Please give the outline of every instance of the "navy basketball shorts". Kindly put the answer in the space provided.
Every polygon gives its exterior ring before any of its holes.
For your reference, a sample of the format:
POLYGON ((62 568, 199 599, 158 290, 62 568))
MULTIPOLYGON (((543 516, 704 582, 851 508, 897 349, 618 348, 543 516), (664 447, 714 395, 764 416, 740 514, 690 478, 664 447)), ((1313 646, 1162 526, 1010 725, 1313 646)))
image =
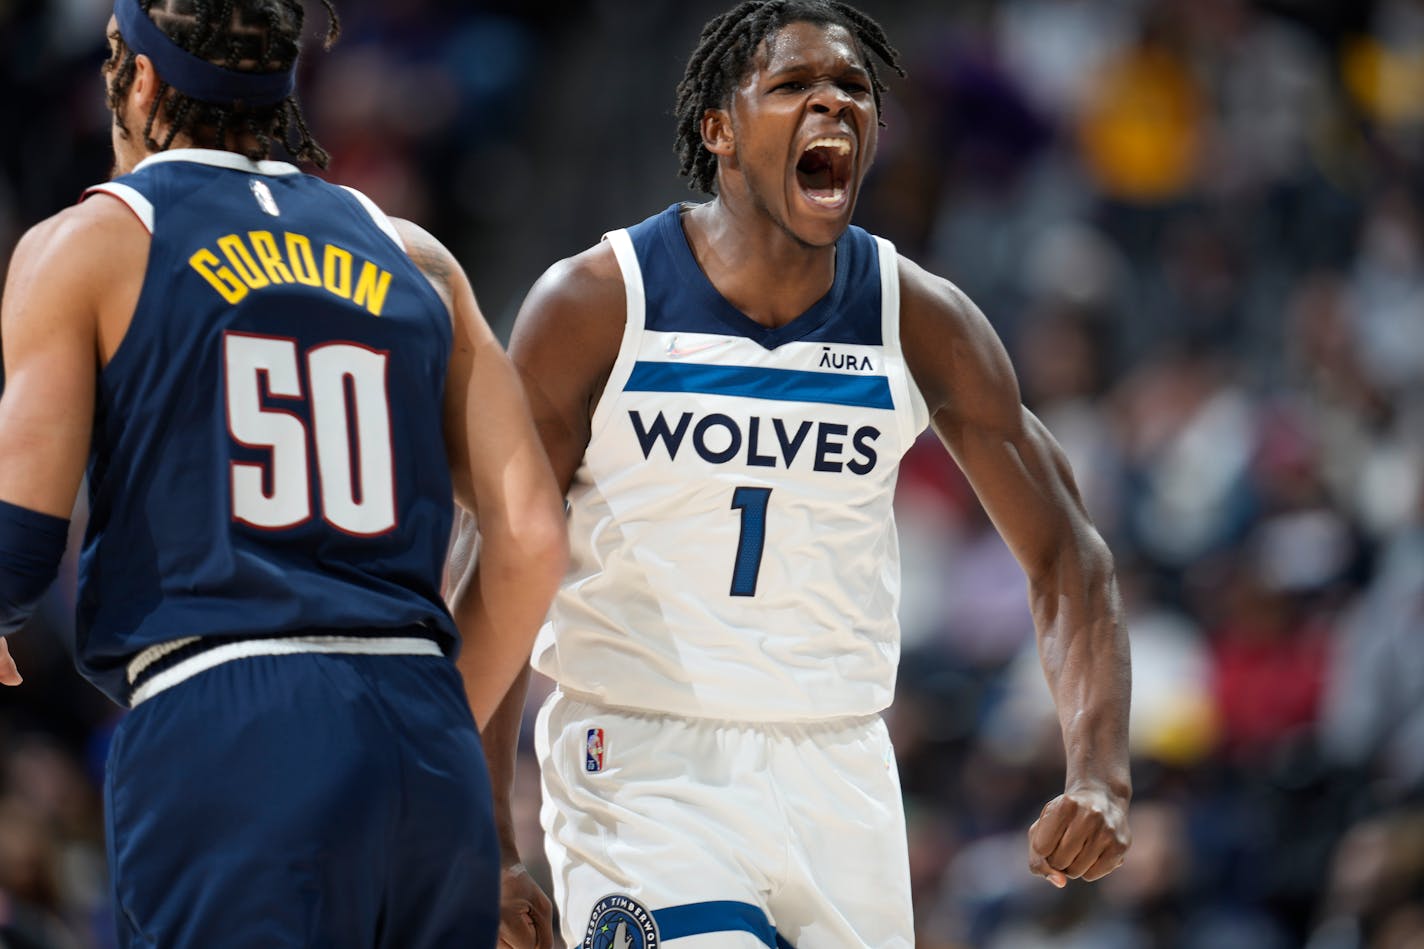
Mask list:
POLYGON ((207 949, 348 949, 485 949, 494 945, 498 923, 499 864, 488 777, 478 735, 454 664, 440 656, 296 654, 242 658, 205 671, 139 704, 120 724, 110 756, 105 788, 108 851, 120 946, 207 949))
POLYGON ((535 733, 543 780, 542 820, 565 943, 573 949, 912 949, 914 942, 905 821, 892 747, 879 715, 800 724, 761 724, 691 719, 608 708, 556 690, 542 707, 535 733))

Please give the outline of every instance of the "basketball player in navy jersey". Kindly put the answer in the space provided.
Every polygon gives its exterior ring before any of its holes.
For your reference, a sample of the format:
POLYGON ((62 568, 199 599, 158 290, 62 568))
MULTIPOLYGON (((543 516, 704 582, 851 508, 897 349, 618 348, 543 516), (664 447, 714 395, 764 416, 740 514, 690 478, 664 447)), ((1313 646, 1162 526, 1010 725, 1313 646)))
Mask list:
MULTIPOLYGON (((273 141, 284 141, 297 159, 326 164, 292 96, 303 12, 300 0, 116 0, 104 73, 113 119, 116 178, 27 233, 14 252, 2 308, 6 385, 0 404, 0 635, 16 631, 56 571, 74 498, 88 463, 89 519, 81 560, 76 663, 113 700, 132 708, 114 738, 105 787, 109 856, 121 945, 269 949, 286 946, 492 947, 498 926, 499 856, 479 732, 521 665, 563 569, 567 541, 559 496, 515 375, 450 253, 415 225, 389 219, 366 198, 267 158, 273 141), (455 500, 477 517, 483 549, 447 611, 440 580, 455 500)), ((18 685, 20 675, 0 638, 0 681, 18 685)))
MULTIPOLYGON (((693 186, 715 195, 707 204, 673 207, 550 269, 528 295, 510 346, 570 510, 572 565, 534 650, 534 664, 559 686, 541 710, 536 740, 544 782, 543 825, 566 942, 585 947, 911 947, 914 942, 904 823, 893 756, 879 713, 891 702, 898 649, 898 565, 891 507, 897 462, 928 423, 960 465, 1027 575, 1043 666, 1059 711, 1068 764, 1064 793, 1048 802, 1028 833, 1028 866, 1055 884, 1101 878, 1120 864, 1127 847, 1129 648, 1108 550, 1088 519, 1060 447, 1024 406, 1005 350, 981 312, 954 287, 850 224, 859 187, 875 153, 881 91, 875 60, 899 71, 896 54, 876 22, 839 1, 750 0, 708 23, 678 90, 679 154, 693 186)), ((495 721, 511 721, 522 693, 518 685, 495 721)))

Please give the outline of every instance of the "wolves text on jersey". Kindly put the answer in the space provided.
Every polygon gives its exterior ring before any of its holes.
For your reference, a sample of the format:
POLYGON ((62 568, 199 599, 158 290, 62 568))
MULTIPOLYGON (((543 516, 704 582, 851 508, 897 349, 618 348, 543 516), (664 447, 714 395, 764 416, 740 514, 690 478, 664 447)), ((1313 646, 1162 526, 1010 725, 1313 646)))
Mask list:
POLYGON ((310 238, 299 233, 285 232, 280 242, 271 231, 250 231, 246 235, 228 234, 216 240, 217 251, 203 246, 189 257, 189 265, 230 304, 239 303, 249 292, 292 283, 321 288, 334 295, 364 308, 374 316, 381 315, 392 274, 369 261, 361 261, 361 269, 353 281, 356 260, 351 252, 334 244, 320 244, 319 255, 310 238))
POLYGON ((857 475, 866 475, 875 469, 878 458, 873 442, 882 434, 875 426, 861 426, 852 433, 846 424, 803 420, 791 425, 785 419, 753 416, 743 422, 721 413, 706 414, 694 421, 694 413, 684 412, 671 424, 661 411, 650 421, 646 421, 641 411, 629 410, 629 418, 645 459, 650 458, 655 446, 661 442, 670 460, 675 460, 685 441, 708 464, 728 464, 744 453, 744 464, 754 467, 782 467, 790 469, 798 457, 806 458, 814 471, 832 473, 848 470, 857 475))

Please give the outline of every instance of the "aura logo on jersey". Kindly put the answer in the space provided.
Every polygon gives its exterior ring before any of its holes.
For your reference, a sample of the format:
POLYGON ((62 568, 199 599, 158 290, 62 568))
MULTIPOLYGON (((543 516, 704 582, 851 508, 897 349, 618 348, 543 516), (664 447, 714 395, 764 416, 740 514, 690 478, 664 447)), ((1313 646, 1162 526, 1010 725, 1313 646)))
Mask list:
POLYGON ((873 363, 868 355, 834 351, 828 346, 823 345, 818 367, 840 370, 869 371, 874 371, 873 363))
POLYGON ((709 464, 728 464, 739 458, 749 467, 791 468, 798 458, 804 458, 815 472, 838 473, 844 470, 863 476, 874 470, 879 459, 873 443, 882 433, 875 426, 861 426, 852 433, 846 424, 805 420, 790 424, 782 418, 751 417, 743 422, 721 413, 711 413, 696 418, 692 412, 684 412, 672 423, 661 410, 650 420, 637 410, 629 410, 630 421, 645 460, 650 458, 656 446, 661 443, 670 460, 675 460, 686 441, 697 455, 709 464))
POLYGON ((655 949, 660 944, 657 926, 650 911, 631 897, 615 894, 604 897, 593 906, 582 949, 655 949))

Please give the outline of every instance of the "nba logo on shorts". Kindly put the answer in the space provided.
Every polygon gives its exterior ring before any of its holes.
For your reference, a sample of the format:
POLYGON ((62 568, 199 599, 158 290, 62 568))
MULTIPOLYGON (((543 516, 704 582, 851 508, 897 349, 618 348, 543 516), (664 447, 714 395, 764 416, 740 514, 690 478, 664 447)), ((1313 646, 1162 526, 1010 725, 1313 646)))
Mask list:
POLYGON ((604 732, 602 728, 595 727, 588 729, 586 737, 585 760, 585 771, 591 773, 602 772, 604 765, 605 751, 604 732))

